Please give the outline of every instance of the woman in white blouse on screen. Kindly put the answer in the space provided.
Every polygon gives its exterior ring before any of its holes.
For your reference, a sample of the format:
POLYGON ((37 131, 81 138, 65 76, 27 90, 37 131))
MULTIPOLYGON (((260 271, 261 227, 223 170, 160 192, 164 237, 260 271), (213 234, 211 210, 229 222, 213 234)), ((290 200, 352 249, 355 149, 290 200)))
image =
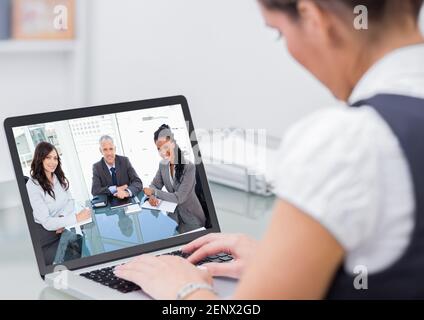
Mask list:
POLYGON ((87 209, 81 210, 76 204, 69 190, 69 183, 65 176, 61 166, 61 159, 56 149, 52 144, 45 142, 41 142, 36 147, 31 165, 31 177, 26 184, 29 198, 37 228, 36 229, 43 252, 46 265, 52 264, 56 256, 61 234, 65 227, 74 225, 78 222, 86 220, 91 216, 91 211, 87 209))
POLYGON ((69 190, 69 183, 61 167, 61 160, 56 148, 51 144, 46 142, 42 142, 37 145, 31 166, 31 178, 27 183, 27 190, 34 216, 35 222, 43 226, 45 230, 60 233, 65 227, 74 225, 78 222, 86 220, 90 217, 91 213, 89 209, 84 209, 77 212, 74 200, 69 190))

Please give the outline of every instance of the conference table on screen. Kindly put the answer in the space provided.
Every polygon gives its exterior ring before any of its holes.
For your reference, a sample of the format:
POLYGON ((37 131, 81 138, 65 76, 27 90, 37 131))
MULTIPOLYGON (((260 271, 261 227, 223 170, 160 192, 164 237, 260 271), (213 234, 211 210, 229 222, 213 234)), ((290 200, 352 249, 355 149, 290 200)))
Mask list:
POLYGON ((61 236, 54 263, 59 264, 74 259, 92 256, 142 244, 167 239, 174 236, 178 236, 180 227, 176 221, 175 214, 162 211, 143 208, 139 205, 148 199, 142 192, 130 201, 134 204, 138 205, 138 209, 134 212, 129 214, 125 214, 125 207, 112 208, 109 202, 106 207, 100 208, 93 208, 92 215, 92 222, 81 226, 79 231, 77 228, 65 229, 61 236))

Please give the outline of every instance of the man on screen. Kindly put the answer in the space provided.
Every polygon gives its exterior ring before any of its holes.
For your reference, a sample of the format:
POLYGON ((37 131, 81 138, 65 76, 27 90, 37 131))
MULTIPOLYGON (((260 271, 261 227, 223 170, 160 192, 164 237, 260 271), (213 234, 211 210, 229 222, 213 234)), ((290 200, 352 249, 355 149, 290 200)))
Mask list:
POLYGON ((92 195, 95 196, 103 194, 123 199, 135 196, 143 190, 143 185, 141 180, 127 157, 116 155, 116 147, 113 140, 110 136, 105 135, 101 137, 99 141, 100 147, 100 151, 103 156, 101 160, 93 165, 92 191, 92 195))

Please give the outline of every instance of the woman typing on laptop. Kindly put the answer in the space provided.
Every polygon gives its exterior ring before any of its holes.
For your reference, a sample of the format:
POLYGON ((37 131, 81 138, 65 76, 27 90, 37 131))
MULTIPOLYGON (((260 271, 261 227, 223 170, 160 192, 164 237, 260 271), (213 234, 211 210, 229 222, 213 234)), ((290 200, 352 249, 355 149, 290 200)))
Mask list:
POLYGON ((271 224, 260 243, 241 235, 207 235, 186 246, 182 250, 193 254, 187 260, 170 256, 156 257, 145 255, 115 269, 116 276, 135 282, 153 297, 163 299, 216 299, 210 286, 212 274, 239 278, 240 282, 233 297, 237 299, 319 299, 323 298, 348 299, 424 298, 424 145, 421 140, 424 135, 424 39, 416 23, 423 0, 259 0, 266 24, 277 30, 285 37, 290 54, 328 88, 338 100, 343 101, 340 106, 313 114, 293 127, 284 138, 276 174, 276 201, 271 224), (191 265, 206 256, 220 252, 232 253, 234 261, 223 265, 205 264, 206 271, 191 265), (358 5, 366 5, 370 23, 362 29, 357 20, 358 5))

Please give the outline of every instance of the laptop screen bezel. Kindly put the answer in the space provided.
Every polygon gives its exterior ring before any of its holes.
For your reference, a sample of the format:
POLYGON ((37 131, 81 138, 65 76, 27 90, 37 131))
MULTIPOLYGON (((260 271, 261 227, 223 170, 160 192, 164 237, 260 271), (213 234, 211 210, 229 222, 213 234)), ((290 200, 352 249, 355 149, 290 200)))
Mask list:
POLYGON ((26 187, 25 181, 13 132, 13 128, 43 123, 47 123, 103 115, 175 105, 181 105, 185 120, 188 125, 188 131, 195 156, 196 164, 206 201, 211 227, 205 230, 186 234, 158 241, 138 245, 131 247, 65 262, 61 265, 70 270, 76 270, 117 260, 128 258, 142 254, 161 250, 182 245, 209 233, 220 232, 220 228, 217 217, 201 156, 187 100, 183 95, 162 98, 136 101, 74 109, 7 118, 4 122, 5 132, 22 201, 40 274, 43 278, 47 274, 54 272, 55 265, 46 265, 41 244, 38 238, 36 226, 26 187))

